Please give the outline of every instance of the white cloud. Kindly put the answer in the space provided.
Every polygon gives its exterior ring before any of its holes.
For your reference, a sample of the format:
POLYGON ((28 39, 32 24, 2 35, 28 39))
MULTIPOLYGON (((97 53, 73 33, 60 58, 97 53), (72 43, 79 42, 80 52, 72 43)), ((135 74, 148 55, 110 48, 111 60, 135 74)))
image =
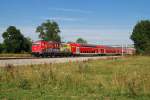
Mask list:
POLYGON ((36 28, 37 27, 31 26, 16 26, 19 30, 20 28, 21 33, 23 33, 25 37, 29 37, 33 40, 38 40, 38 33, 35 32, 36 28))
POLYGON ((105 29, 101 29, 97 28, 93 29, 88 28, 84 29, 76 29, 63 28, 62 31, 61 37, 62 36, 64 41, 76 41, 77 38, 81 37, 85 39, 90 43, 104 44, 111 45, 116 45, 120 44, 118 45, 125 44, 132 44, 132 42, 129 38, 131 34, 129 31, 130 30, 124 29, 120 29, 122 30, 116 29, 110 29, 112 28, 105 29))
MULTIPOLYGON (((51 10, 55 12, 61 12, 74 13, 86 14, 90 14, 93 12, 88 10, 75 9, 61 8, 49 8, 49 10, 51 10)), ((41 17, 42 21, 44 19, 45 20, 49 19, 59 21, 78 21, 85 20, 85 18, 73 17, 57 16, 49 17, 45 16, 47 17, 41 17)))
POLYGON ((77 13, 90 14, 93 12, 88 10, 75 9, 63 8, 48 8, 51 10, 59 11, 64 12, 68 12, 77 13))
POLYGON ((0 30, 0 43, 3 41, 2 34, 6 29, 7 28, 1 27, 0 30))
POLYGON ((59 21, 76 21, 83 20, 81 18, 77 18, 65 17, 42 17, 41 19, 47 20, 48 19, 59 21))
MULTIPOLYGON (((85 39, 90 43, 95 44, 95 43, 100 44, 113 45, 128 44, 132 44, 132 42, 129 38, 131 34, 130 29, 122 28, 114 28, 108 27, 110 28, 97 27, 93 28, 92 26, 92 28, 86 27, 88 28, 84 27, 68 27, 64 26, 59 29, 61 29, 61 33, 60 34, 62 38, 62 40, 67 42, 68 41, 76 41, 77 38, 81 37, 85 39)), ((19 29, 20 29, 23 34, 27 37, 27 36, 34 40, 38 40, 38 33, 35 32, 36 27, 34 26, 15 26, 19 29)), ((0 29, 0 33, 4 32, 5 31, 7 27, 5 27, 0 29)), ((2 42, 2 38, 0 36, 0 42, 2 42)))

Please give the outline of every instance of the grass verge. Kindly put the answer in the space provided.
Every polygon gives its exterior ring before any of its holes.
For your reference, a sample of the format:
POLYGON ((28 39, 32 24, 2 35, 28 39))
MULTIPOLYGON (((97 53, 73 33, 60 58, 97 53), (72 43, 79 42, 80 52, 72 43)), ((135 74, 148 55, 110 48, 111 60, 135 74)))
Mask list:
POLYGON ((19 54, 7 53, 2 53, 1 52, 0 57, 31 57, 31 54, 27 53, 19 54))

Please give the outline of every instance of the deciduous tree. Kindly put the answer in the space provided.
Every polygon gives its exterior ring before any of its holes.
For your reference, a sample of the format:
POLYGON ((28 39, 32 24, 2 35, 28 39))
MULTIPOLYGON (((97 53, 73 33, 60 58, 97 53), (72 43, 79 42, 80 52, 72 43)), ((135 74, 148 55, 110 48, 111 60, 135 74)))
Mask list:
POLYGON ((82 38, 78 38, 76 41, 76 43, 85 43, 86 45, 87 41, 82 38))
POLYGON ((39 36, 42 40, 49 41, 53 41, 60 42, 61 41, 60 34, 59 36, 60 30, 58 24, 54 21, 47 20, 47 21, 43 23, 39 26, 37 27, 36 32, 40 33, 39 36))
POLYGON ((15 26, 11 26, 7 28, 6 32, 3 33, 2 36, 4 39, 3 45, 4 47, 4 51, 8 53, 16 53, 25 52, 29 52, 31 47, 31 42, 21 34, 20 30, 18 30, 15 26))
POLYGON ((135 25, 135 26, 132 33, 131 38, 133 40, 137 53, 146 54, 150 54, 150 21, 148 20, 143 20, 139 22, 135 25))
POLYGON ((3 49, 3 45, 4 44, 0 43, 0 53, 2 53, 4 48, 3 49))

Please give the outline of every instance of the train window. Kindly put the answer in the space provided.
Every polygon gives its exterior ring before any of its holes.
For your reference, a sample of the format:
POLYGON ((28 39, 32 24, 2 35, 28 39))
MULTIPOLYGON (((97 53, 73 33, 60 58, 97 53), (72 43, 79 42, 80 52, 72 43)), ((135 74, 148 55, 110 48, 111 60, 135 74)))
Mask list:
POLYGON ((36 46, 40 45, 40 43, 34 43, 31 45, 36 46))

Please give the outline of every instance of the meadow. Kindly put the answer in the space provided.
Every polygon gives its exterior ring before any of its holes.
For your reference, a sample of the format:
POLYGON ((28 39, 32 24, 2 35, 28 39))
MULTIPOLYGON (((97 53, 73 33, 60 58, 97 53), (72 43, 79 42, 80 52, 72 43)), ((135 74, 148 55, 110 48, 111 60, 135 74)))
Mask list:
POLYGON ((72 62, 60 64, 46 64, 40 65, 20 66, 16 67, 11 65, 9 65, 3 68, 0 68, 0 99, 3 100, 150 100, 150 57, 146 56, 133 56, 131 57, 126 57, 118 59, 100 60, 92 60, 80 62, 72 62))

